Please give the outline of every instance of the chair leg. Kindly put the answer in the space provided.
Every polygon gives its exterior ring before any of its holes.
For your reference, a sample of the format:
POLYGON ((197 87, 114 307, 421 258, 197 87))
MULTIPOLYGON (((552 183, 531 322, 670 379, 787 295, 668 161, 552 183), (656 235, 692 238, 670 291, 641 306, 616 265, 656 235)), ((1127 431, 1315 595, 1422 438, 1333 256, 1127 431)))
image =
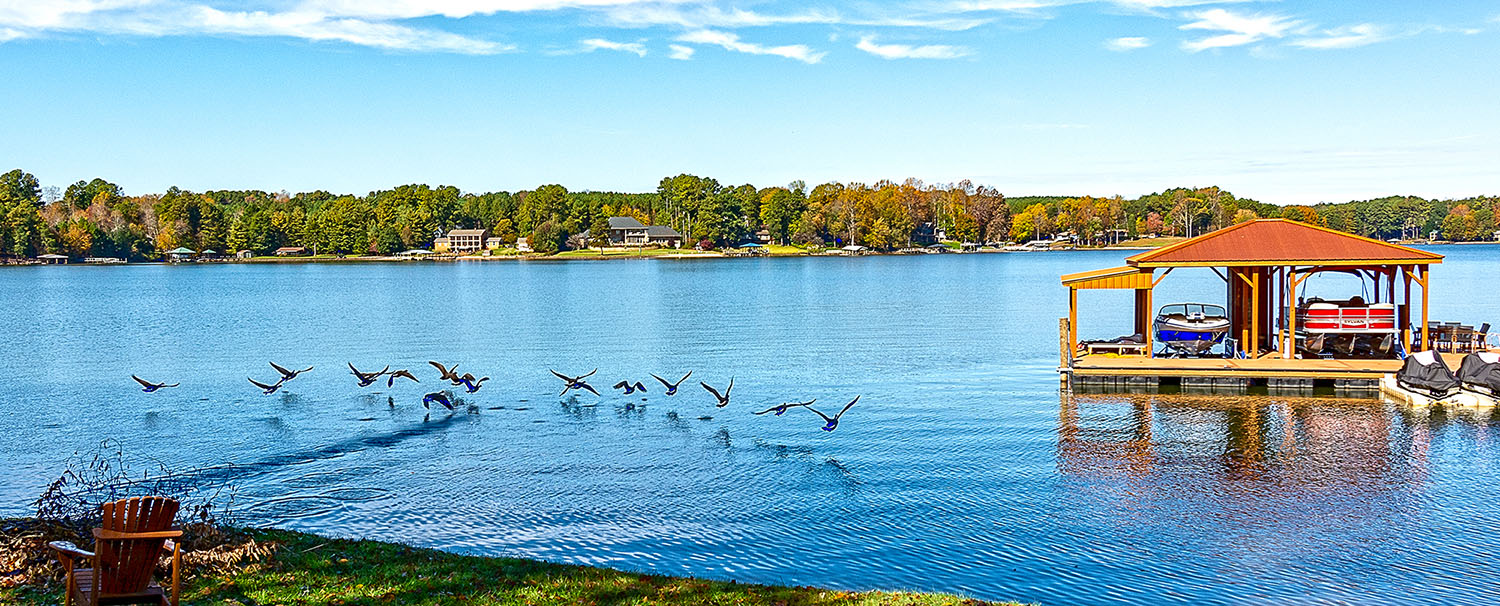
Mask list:
POLYGON ((171 606, 178 606, 180 593, 180 571, 181 549, 180 544, 175 541, 173 542, 172 575, 171 606))

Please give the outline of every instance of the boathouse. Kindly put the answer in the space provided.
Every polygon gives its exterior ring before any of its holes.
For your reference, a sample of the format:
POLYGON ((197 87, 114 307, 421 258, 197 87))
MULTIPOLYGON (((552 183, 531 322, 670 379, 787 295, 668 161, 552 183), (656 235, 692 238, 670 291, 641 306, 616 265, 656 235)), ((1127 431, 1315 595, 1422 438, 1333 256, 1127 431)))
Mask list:
POLYGON ((1278 376, 1375 379, 1399 365, 1398 357, 1404 352, 1430 349, 1432 343, 1428 320, 1429 266, 1443 261, 1437 254, 1286 219, 1263 219, 1246 222, 1127 258, 1125 266, 1065 275, 1060 280, 1068 289, 1068 317, 1060 320, 1061 369, 1065 375, 1228 376, 1247 378, 1278 376), (1153 341, 1154 289, 1177 268, 1209 268, 1225 282, 1225 312, 1229 326, 1223 354, 1215 359, 1165 359, 1153 341), (1079 342, 1079 291, 1119 288, 1134 291, 1133 337, 1102 343, 1079 342), (1299 350, 1310 326, 1320 332, 1354 335, 1390 335, 1386 342, 1394 345, 1389 359, 1346 360, 1299 350), (1354 295, 1347 300, 1327 303, 1304 298, 1303 288, 1309 277, 1326 272, 1338 272, 1359 277, 1372 301, 1354 295))

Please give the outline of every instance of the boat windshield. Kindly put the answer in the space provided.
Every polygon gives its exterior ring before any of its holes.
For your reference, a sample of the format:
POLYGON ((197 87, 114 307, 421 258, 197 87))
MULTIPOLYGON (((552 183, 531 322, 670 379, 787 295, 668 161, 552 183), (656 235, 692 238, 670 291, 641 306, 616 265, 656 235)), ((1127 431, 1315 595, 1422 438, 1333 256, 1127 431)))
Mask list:
POLYGON ((1161 308, 1159 315, 1181 315, 1185 317, 1190 317, 1201 314, 1204 317, 1214 317, 1218 318, 1227 317, 1224 307, 1219 305, 1191 303, 1179 304, 1166 305, 1161 308))

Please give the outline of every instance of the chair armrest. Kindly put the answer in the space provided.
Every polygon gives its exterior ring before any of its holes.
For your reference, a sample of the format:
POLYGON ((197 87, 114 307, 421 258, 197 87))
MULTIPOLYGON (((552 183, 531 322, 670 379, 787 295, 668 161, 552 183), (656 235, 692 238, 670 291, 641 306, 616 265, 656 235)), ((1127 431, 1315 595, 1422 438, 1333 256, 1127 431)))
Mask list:
POLYGON ((109 540, 150 539, 160 538, 167 539, 182 537, 182 530, 175 530, 144 532, 131 532, 113 531, 96 528, 92 531, 96 539, 109 540))
POLYGON ((70 542, 64 541, 54 541, 47 544, 49 547, 58 552, 60 556, 70 559, 89 559, 95 557, 94 553, 82 550, 70 542))

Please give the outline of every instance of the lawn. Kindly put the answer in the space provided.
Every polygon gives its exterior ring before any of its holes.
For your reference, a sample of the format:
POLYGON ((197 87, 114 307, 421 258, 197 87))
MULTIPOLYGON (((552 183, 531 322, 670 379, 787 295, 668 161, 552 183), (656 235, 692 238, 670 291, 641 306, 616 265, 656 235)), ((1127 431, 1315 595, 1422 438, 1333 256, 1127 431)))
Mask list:
MULTIPOLYGON (((183 604, 250 605, 262 604, 299 605, 452 604, 491 605, 556 604, 579 605, 762 605, 977 606, 989 603, 950 595, 897 592, 851 592, 802 587, 781 587, 669 577, 517 559, 465 556, 383 542, 339 540, 285 531, 256 530, 247 532, 258 542, 277 545, 266 561, 243 566, 234 572, 186 575, 183 604)), ((30 606, 62 603, 58 587, 43 591, 29 587, 7 588, 0 584, 0 603, 30 606)))
POLYGON ((552 256, 556 258, 587 258, 646 257, 657 256, 683 252, 675 249, 649 248, 640 249, 634 248, 609 248, 604 250, 596 249, 585 249, 560 252, 552 256))

